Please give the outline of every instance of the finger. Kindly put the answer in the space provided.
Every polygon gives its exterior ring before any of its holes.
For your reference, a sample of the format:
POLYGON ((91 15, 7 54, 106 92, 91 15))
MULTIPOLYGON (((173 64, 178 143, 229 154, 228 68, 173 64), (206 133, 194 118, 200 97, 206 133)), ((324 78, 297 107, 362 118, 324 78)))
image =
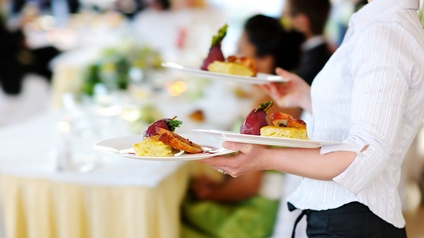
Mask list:
POLYGON ((269 95, 270 93, 270 87, 272 87, 272 85, 270 84, 265 84, 257 86, 265 93, 269 95))
POLYGON ((261 89, 262 90, 266 92, 268 87, 268 84, 263 84, 259 85, 255 85, 256 87, 261 89))
POLYGON ((247 146, 247 144, 234 142, 226 141, 225 140, 222 144, 223 148, 225 148, 231 150, 237 151, 241 150, 247 146))
POLYGON ((238 177, 241 173, 240 174, 239 168, 224 168, 226 169, 225 172, 228 175, 234 178, 238 177))
POLYGON ((272 87, 276 87, 276 83, 268 83, 266 84, 261 85, 257 86, 260 87, 263 91, 267 93, 270 92, 270 91, 272 87))
MULTIPOLYGON (((231 163, 231 157, 217 156, 215 157, 208 158, 200 160, 199 161, 200 163, 209 165, 210 166, 216 168, 220 168, 224 166, 225 167, 229 167, 231 163)), ((232 157, 234 157, 233 155, 232 157)))
POLYGON ((279 67, 277 67, 275 71, 277 75, 278 75, 286 79, 290 79, 292 77, 289 77, 293 74, 291 73, 290 72, 283 69, 279 67))
POLYGON ((277 86, 279 85, 271 85, 269 86, 269 90, 268 94, 273 98, 274 98, 274 100, 279 98, 283 96, 284 94, 284 88, 282 87, 277 86))

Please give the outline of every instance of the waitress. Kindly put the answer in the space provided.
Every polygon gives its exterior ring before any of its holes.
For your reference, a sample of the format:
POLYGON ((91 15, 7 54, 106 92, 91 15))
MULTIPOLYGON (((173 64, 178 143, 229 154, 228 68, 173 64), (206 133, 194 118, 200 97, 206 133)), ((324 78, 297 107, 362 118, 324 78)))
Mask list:
POLYGON ((313 122, 308 125, 309 136, 312 140, 339 141, 340 145, 326 146, 316 149, 283 148, 277 149, 263 146, 230 142, 224 142, 223 147, 238 151, 234 157, 216 157, 202 161, 218 170, 236 177, 256 170, 276 170, 304 177, 303 181, 288 199, 290 208, 302 210, 307 217, 307 237, 406 237, 405 221, 402 215, 401 202, 397 189, 400 178, 402 161, 422 122, 424 113, 424 31, 417 13, 419 6, 419 0, 370 0, 368 4, 352 16, 344 41, 315 79, 310 88, 299 76, 277 68, 277 74, 291 81, 284 84, 269 84, 261 86, 274 100, 281 107, 301 107, 313 115, 313 122))

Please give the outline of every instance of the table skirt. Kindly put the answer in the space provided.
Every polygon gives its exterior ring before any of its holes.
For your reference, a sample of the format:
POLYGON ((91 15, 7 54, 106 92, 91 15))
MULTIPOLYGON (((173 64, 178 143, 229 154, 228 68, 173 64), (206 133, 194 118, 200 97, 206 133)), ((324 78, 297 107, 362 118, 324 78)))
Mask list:
POLYGON ((157 187, 153 188, 130 186, 118 186, 114 187, 100 186, 90 186, 57 182, 41 178, 27 178, 10 175, 1 175, 1 189, 4 218, 4 224, 7 238, 96 238, 143 238, 167 238, 178 237, 180 232, 180 206, 186 191, 189 173, 187 167, 183 166, 160 183, 157 187))

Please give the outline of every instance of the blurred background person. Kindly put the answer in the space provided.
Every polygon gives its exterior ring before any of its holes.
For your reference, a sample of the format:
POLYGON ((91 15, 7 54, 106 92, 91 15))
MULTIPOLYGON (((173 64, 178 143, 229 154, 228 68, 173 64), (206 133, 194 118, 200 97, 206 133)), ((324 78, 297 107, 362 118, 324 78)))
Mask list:
POLYGON ((354 12, 358 11, 360 9, 368 3, 368 0, 354 0, 354 12))
POLYGON ((22 79, 24 74, 29 71, 32 56, 30 54, 25 44, 25 39, 21 31, 12 32, 8 30, 2 19, 0 19, 0 62, 2 66, 0 69, 0 81, 2 89, 5 93, 9 94, 14 95, 18 94, 21 90, 22 79))
POLYGON ((149 10, 166 11, 171 9, 171 0, 117 0, 115 4, 115 9, 126 16, 131 20, 141 12, 146 9, 149 10))
MULTIPOLYGON (((300 48, 300 44, 304 41, 304 37, 296 31, 283 29, 280 23, 273 18, 262 15, 255 15, 245 22, 244 28, 237 45, 237 54, 241 56, 245 56, 253 59, 258 70, 258 72, 270 74, 274 74, 277 67, 280 67, 289 70, 294 70, 299 66, 301 53, 300 48)), ((271 100, 270 98, 260 90, 254 90, 254 93, 250 94, 254 97, 252 108, 257 107, 260 103, 271 100)), ((297 118, 300 117, 301 110, 298 108, 280 108, 275 105, 267 112, 283 111, 297 118)))
MULTIPOLYGON (((67 8, 71 14, 79 11, 79 0, 58 0, 53 2, 49 0, 32 1, 24 0, 14 0, 7 3, 9 9, 4 10, 8 13, 0 21, 2 21, 2 34, 7 34, 4 39, 8 38, 9 40, 4 40, 9 42, 12 37, 16 43, 4 44, 3 48, 10 47, 14 51, 19 52, 17 59, 26 66, 26 70, 20 71, 24 74, 28 72, 34 73, 43 77, 50 81, 52 76, 52 72, 49 66, 50 61, 61 53, 57 48, 51 45, 44 45, 36 47, 29 45, 27 32, 25 30, 26 27, 34 22, 38 18, 44 14, 62 14, 62 12, 57 12, 53 8, 58 4, 67 4, 67 8)), ((55 17, 56 21, 61 17, 55 17)), ((8 56, 2 56, 6 58, 8 56)))
POLYGON ((171 8, 171 4, 170 0, 150 0, 145 2, 147 2, 147 7, 158 10, 170 10, 171 8))
POLYGON ((283 19, 286 19, 288 26, 303 34, 306 40, 302 47, 303 53, 301 62, 297 70, 297 74, 305 80, 309 84, 311 84, 314 78, 326 63, 332 54, 324 36, 324 31, 328 18, 331 6, 330 1, 328 0, 316 0, 312 1, 308 0, 287 0, 284 6, 283 13, 283 19))
POLYGON ((3 67, 0 67, 0 126, 18 121, 47 108, 48 88, 48 84, 52 76, 52 73, 48 65, 51 59, 58 55, 59 51, 52 47, 45 47, 37 49, 32 49, 28 47, 25 35, 21 29, 14 30, 10 30, 5 23, 4 18, 0 18, 0 63, 3 67))
POLYGON ((23 19, 26 8, 32 7, 37 11, 38 15, 44 15, 48 14, 52 15, 55 19, 55 24, 62 27, 66 25, 69 19, 71 14, 78 13, 81 7, 80 0, 35 0, 13 0, 10 4, 10 19, 12 20, 12 24, 15 24, 21 21, 25 21, 23 22, 34 20, 32 19, 23 19))
MULTIPOLYGON (((236 178, 225 175, 223 179, 218 179, 202 175, 194 178, 191 188, 191 193, 184 202, 182 211, 184 227, 182 237, 269 237, 272 233, 279 204, 282 181, 282 174, 271 171, 267 172, 259 171, 236 178)), ((303 41, 302 35, 292 31, 288 32, 283 29, 278 19, 262 15, 255 15, 246 21, 237 46, 237 55, 251 57, 255 61, 259 72, 272 74, 276 66, 290 70, 296 68, 300 58, 300 46, 303 41)))
POLYGON ((76 13, 79 11, 80 5, 80 1, 78 0, 40 0, 36 1, 30 0, 15 0, 11 1, 11 13, 14 14, 20 14, 24 8, 26 4, 30 2, 33 3, 37 4, 41 12, 48 12, 52 11, 51 9, 55 3, 56 2, 62 2, 66 5, 69 10, 69 13, 76 13))

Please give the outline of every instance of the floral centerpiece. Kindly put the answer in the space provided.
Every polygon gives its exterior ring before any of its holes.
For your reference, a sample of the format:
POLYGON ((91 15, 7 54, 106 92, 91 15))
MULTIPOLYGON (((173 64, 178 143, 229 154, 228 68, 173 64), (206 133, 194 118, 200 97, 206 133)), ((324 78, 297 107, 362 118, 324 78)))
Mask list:
POLYGON ((136 76, 130 72, 136 71, 141 73, 136 75, 146 75, 149 71, 156 70, 161 70, 161 66, 162 58, 160 54, 157 50, 145 46, 141 47, 133 45, 127 45, 124 47, 111 47, 103 50, 99 58, 86 68, 84 82, 81 91, 84 95, 93 96, 95 87, 98 84, 103 84, 109 91, 120 90, 126 90, 131 81, 137 81, 136 76))

